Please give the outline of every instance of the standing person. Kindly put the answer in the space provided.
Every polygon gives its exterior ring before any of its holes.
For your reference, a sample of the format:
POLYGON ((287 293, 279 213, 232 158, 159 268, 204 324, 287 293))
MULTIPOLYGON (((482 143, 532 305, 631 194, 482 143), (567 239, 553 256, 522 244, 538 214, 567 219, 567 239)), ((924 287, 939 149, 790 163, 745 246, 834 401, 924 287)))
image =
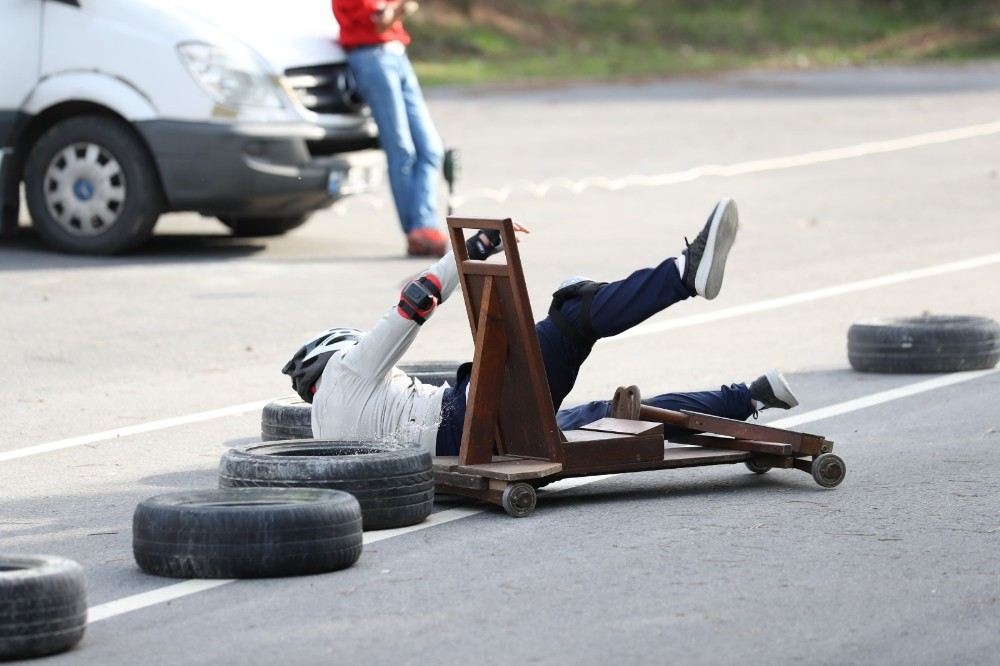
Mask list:
MULTIPOLYGON (((472 364, 460 367, 454 388, 425 385, 395 367, 435 308, 453 292, 459 281, 455 259, 450 253, 405 287, 399 300, 368 334, 352 328, 327 329, 304 344, 281 371, 291 377, 294 390, 312 406, 312 429, 316 438, 343 440, 415 443, 436 455, 458 455, 472 364)), ((678 256, 609 284, 574 279, 556 292, 549 314, 535 326, 558 425, 563 430, 576 428, 609 415, 612 401, 597 401, 566 409, 559 409, 575 383, 580 368, 600 338, 616 335, 675 303, 697 295, 711 300, 719 294, 729 251, 739 226, 734 201, 725 198, 717 204, 702 231, 678 256)), ((644 401, 657 407, 675 410, 684 409, 743 421, 761 408, 791 409, 799 403, 781 373, 772 369, 749 384, 735 383, 715 391, 658 395, 644 401)), ((499 232, 481 230, 467 241, 470 259, 484 259, 501 249, 499 232)), ((667 425, 666 437, 676 436, 681 429, 667 425)), ((516 231, 528 231, 516 224, 516 231)))
POLYGON ((406 47, 411 41, 402 20, 416 10, 417 2, 396 0, 332 0, 333 12, 340 26, 340 43, 347 52, 349 67, 355 78, 359 92, 371 109, 387 159, 390 185, 399 220, 407 239, 407 253, 412 256, 443 256, 448 248, 448 242, 437 218, 437 178, 443 154, 442 145, 426 106, 418 80, 406 53, 406 47))

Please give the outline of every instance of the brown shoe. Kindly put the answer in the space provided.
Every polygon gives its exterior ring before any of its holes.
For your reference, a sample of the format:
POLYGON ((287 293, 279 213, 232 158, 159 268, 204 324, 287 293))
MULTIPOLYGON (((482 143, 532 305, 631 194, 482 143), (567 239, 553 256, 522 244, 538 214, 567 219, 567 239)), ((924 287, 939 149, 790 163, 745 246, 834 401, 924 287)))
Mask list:
POLYGON ((449 246, 447 238, 443 232, 435 228, 423 228, 413 230, 407 234, 407 252, 409 256, 428 256, 439 257, 443 256, 447 253, 449 246))

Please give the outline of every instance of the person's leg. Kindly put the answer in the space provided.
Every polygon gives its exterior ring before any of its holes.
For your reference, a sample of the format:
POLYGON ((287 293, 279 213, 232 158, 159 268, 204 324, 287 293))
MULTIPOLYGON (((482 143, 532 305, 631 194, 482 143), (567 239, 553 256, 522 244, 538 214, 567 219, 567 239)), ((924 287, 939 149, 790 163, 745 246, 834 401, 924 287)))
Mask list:
POLYGON ((598 339, 619 334, 675 303, 694 295, 712 299, 718 296, 728 255, 738 230, 738 212, 732 199, 722 199, 716 204, 701 231, 683 252, 680 259, 669 258, 653 268, 641 269, 622 280, 606 284, 590 298, 573 298, 566 301, 558 308, 556 321, 551 315, 536 325, 554 407, 558 410, 562 401, 573 387, 581 365, 598 339))
MULTIPOLYGON (((746 420, 755 410, 747 384, 740 383, 722 387, 717 391, 660 394, 642 402, 655 407, 676 411, 687 410, 737 420, 746 420)), ((574 429, 610 415, 611 400, 595 401, 557 412, 557 424, 561 430, 574 429)), ((669 440, 690 432, 685 429, 665 425, 665 435, 669 440)))
POLYGON ((419 82, 406 55, 398 56, 403 74, 401 82, 402 93, 412 139, 416 152, 415 161, 412 168, 408 217, 413 229, 441 227, 437 217, 437 191, 440 165, 443 158, 443 147, 425 102, 419 82))
POLYGON ((358 91, 370 108, 378 129, 380 144, 386 155, 390 187, 401 227, 407 233, 413 228, 414 222, 411 212, 412 173, 416 160, 416 150, 411 135, 408 116, 402 90, 402 77, 398 67, 398 57, 379 48, 359 48, 351 51, 348 56, 348 62, 357 84, 358 91))
MULTIPOLYGON (((691 295, 682 282, 674 258, 669 258, 656 267, 638 270, 622 280, 606 284, 595 293, 589 305, 589 332, 582 335, 567 335, 550 316, 537 323, 536 328, 554 408, 558 410, 564 398, 573 388, 580 368, 598 339, 618 334, 648 318, 654 314, 691 295)), ((585 301, 579 297, 564 302, 559 310, 565 322, 581 331, 588 329, 584 317, 585 301)))

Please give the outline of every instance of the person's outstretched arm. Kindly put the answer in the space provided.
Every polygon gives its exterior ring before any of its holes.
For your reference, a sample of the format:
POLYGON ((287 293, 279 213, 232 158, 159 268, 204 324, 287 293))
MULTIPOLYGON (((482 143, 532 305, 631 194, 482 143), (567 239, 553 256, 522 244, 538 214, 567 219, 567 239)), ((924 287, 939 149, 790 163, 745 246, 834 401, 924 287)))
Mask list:
MULTIPOLYGON (((344 363, 350 370, 364 377, 374 378, 386 374, 402 357, 412 343, 424 322, 431 316, 438 305, 446 300, 454 291, 459 282, 456 262, 453 253, 449 252, 404 287, 398 303, 387 312, 371 331, 364 336, 360 342, 345 354, 344 363)), ((467 240, 466 245, 471 259, 484 259, 501 250, 499 232, 481 230, 467 240)), ((515 225, 515 231, 530 233, 528 229, 520 225, 515 225)))

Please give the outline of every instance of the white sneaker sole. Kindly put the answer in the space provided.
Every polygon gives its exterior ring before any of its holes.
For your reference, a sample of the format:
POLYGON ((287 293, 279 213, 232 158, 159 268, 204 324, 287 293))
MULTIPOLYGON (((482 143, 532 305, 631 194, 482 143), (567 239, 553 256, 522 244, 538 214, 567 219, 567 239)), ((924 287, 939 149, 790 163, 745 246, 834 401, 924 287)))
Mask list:
POLYGON ((700 261, 695 277, 695 289, 699 295, 709 300, 714 299, 721 289, 727 258, 736 236, 739 225, 737 206, 733 200, 728 198, 718 201, 711 220, 705 251, 700 261))
POLYGON ((799 403, 782 373, 775 369, 766 371, 765 375, 772 388, 775 398, 786 404, 791 408, 796 407, 799 403))

